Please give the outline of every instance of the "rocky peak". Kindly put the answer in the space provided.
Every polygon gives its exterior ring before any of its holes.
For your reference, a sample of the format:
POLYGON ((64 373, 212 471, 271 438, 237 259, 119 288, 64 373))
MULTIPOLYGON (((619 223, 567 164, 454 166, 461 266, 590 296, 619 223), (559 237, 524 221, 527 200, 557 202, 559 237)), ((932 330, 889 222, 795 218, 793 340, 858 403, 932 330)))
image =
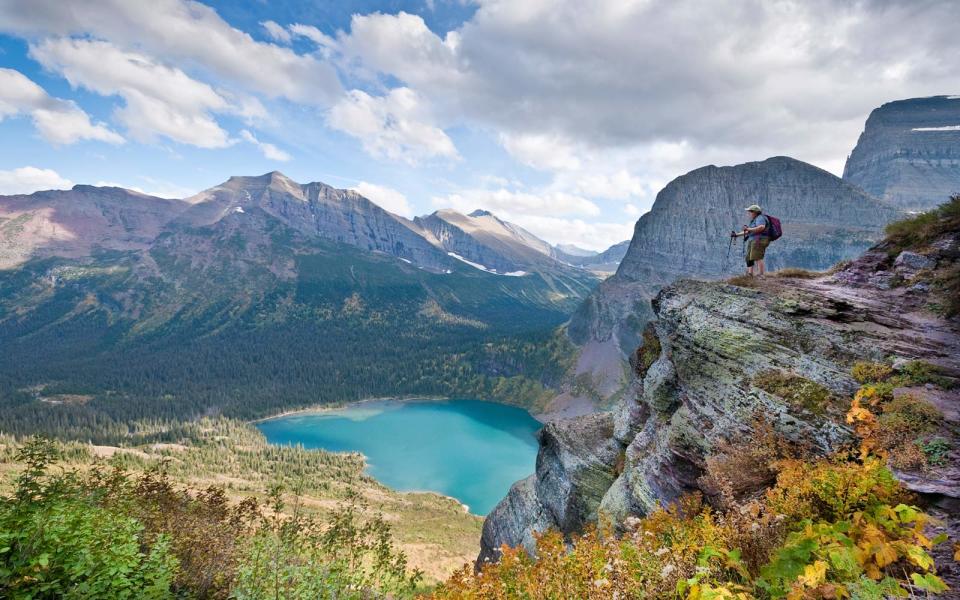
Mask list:
POLYGON ((843 178, 876 197, 908 210, 926 210, 942 203, 953 194, 960 193, 960 96, 937 96, 889 102, 872 111, 854 149, 846 162, 843 178))

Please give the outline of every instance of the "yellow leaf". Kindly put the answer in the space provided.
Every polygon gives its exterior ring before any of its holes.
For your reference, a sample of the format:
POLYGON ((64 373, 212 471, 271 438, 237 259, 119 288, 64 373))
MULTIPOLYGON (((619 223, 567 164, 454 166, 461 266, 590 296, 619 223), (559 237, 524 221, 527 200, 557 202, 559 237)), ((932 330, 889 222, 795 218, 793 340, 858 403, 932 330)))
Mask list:
POLYGON ((877 565, 882 568, 895 561, 896 561, 898 556, 896 551, 890 545, 884 544, 880 544, 874 555, 877 565))
POLYGON ((809 588, 815 588, 826 580, 827 563, 824 561, 816 561, 813 565, 807 565, 804 569, 804 573, 799 578, 800 583, 809 588))

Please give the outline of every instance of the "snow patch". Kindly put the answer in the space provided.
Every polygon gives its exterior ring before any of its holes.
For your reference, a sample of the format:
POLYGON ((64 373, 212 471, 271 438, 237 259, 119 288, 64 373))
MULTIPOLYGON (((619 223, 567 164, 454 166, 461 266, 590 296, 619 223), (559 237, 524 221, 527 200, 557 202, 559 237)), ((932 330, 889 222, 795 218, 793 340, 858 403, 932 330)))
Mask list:
POLYGON ((913 128, 912 131, 928 132, 935 131, 960 131, 960 125, 956 125, 952 126, 932 127, 913 128))
POLYGON ((246 212, 244 210, 243 208, 238 206, 233 209, 233 212, 242 214, 246 212))
POLYGON ((396 257, 400 260, 408 264, 412 264, 412 261, 402 257, 396 257))
POLYGON ((526 271, 516 271, 504 273, 500 273, 493 269, 487 267, 478 263, 473 262, 453 252, 447 252, 448 255, 475 268, 488 273, 496 275, 516 277, 528 275, 526 271))
POLYGON ((480 270, 491 273, 496 273, 496 271, 490 269, 483 265, 471 261, 453 252, 448 252, 447 254, 452 257, 473 267, 480 270))

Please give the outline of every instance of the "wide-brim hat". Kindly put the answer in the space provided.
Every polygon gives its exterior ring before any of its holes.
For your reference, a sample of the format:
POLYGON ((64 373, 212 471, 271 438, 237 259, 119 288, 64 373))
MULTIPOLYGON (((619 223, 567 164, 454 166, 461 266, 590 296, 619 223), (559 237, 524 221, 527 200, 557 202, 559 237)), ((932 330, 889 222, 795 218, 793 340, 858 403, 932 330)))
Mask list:
POLYGON ((756 204, 753 204, 745 209, 746 211, 759 213, 763 211, 762 210, 760 206, 756 204))

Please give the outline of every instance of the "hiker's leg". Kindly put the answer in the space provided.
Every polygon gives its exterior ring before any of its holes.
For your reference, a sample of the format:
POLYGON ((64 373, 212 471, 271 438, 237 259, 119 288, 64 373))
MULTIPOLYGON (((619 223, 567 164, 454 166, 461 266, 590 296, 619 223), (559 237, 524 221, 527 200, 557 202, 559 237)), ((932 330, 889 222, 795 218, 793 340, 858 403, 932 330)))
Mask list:
POLYGON ((759 275, 762 276, 765 274, 765 264, 764 259, 761 259, 757 261, 756 262, 758 269, 759 275))
POLYGON ((751 260, 747 260, 746 274, 750 276, 754 275, 753 274, 754 266, 754 262, 756 261, 751 260))

